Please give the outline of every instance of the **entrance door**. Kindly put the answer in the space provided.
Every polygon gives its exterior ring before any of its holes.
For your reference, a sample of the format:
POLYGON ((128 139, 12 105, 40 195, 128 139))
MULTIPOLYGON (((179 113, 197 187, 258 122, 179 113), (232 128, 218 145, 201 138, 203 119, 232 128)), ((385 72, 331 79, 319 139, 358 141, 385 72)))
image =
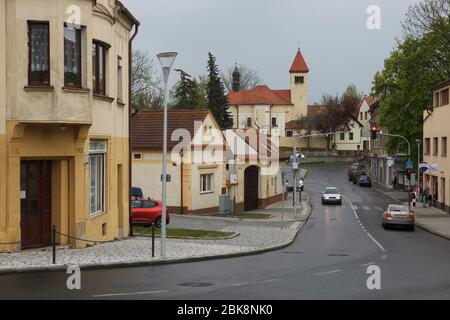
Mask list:
POLYGON ((244 184, 245 182, 244 189, 244 210, 249 211, 258 209, 258 184, 259 186, 258 177, 258 167, 252 166, 246 169, 244 175, 245 175, 244 184))
POLYGON ((22 248, 29 248, 51 245, 51 161, 21 161, 21 234, 22 248))

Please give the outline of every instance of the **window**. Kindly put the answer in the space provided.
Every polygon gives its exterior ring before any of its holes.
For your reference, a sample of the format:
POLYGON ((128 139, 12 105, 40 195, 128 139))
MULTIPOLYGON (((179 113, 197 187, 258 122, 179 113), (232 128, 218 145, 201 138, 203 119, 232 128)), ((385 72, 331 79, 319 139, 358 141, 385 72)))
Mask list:
POLYGON ((430 143, 430 138, 425 138, 424 145, 424 151, 425 155, 430 155, 431 148, 430 143))
POLYGON ((438 139, 439 138, 435 137, 433 139, 433 155, 436 156, 438 155, 438 139))
POLYGON ((354 138, 354 133, 353 132, 349 132, 349 140, 353 140, 354 138))
POLYGON ((146 200, 142 201, 142 208, 153 208, 157 206, 157 203, 154 201, 149 200, 146 200))
POLYGON ((140 153, 137 153, 133 154, 133 156, 135 160, 139 160, 142 159, 142 154, 140 153))
POLYGON ((89 154, 90 176, 90 214, 94 214, 104 212, 105 188, 105 167, 106 145, 106 141, 98 140, 91 140, 90 143, 89 154))
POLYGON ((434 102, 434 106, 437 107, 439 106, 439 92, 437 92, 435 93, 434 102))
POLYGON ((123 65, 122 67, 123 62, 122 57, 118 56, 117 59, 117 100, 121 102, 123 102, 123 65))
POLYGON ((360 120, 363 120, 363 112, 360 112, 360 120))
POLYGON ((340 140, 345 140, 345 133, 340 133, 340 140))
POLYGON ((368 120, 368 112, 365 112, 365 119, 363 120, 368 120))
POLYGON ((442 106, 444 105, 448 105, 449 103, 449 90, 448 88, 442 91, 441 92, 441 101, 440 105, 442 106))
POLYGON ((82 87, 82 67, 81 54, 82 50, 81 37, 81 27, 70 25, 65 25, 64 28, 64 85, 70 87, 82 87))
POLYGON ((207 193, 212 192, 212 178, 213 174, 201 174, 200 177, 200 193, 207 193))
POLYGON ((272 117, 272 126, 275 127, 277 126, 277 118, 276 117, 272 117))
POLYGON ((274 179, 274 193, 275 195, 278 194, 278 186, 277 188, 278 183, 278 179, 276 176, 274 179))
POLYGON ((110 46, 100 41, 94 41, 92 46, 93 54, 93 93, 101 95, 106 95, 106 53, 110 46))
POLYGON ((249 116, 247 119, 247 123, 246 124, 247 128, 250 128, 252 125, 252 120, 249 116))
POLYGON ((304 76, 296 76, 295 79, 295 84, 303 84, 304 82, 304 76))
POLYGON ((29 56, 28 84, 31 86, 50 86, 50 63, 49 54, 50 50, 49 35, 49 22, 34 22, 28 21, 28 34, 29 56))
POLYGON ((293 131, 291 130, 287 130, 286 133, 287 138, 288 137, 292 137, 293 135, 293 131))
POLYGON ((441 156, 446 157, 447 155, 447 137, 442 137, 441 142, 441 156))

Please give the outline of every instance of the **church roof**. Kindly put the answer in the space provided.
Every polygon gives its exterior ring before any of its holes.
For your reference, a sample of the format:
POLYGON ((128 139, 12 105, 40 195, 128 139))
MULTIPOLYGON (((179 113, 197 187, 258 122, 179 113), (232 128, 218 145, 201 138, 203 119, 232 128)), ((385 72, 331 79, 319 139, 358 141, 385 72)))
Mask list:
POLYGON ((229 105, 292 105, 291 99, 290 90, 271 90, 268 86, 264 85, 260 85, 250 90, 242 90, 238 92, 230 92, 228 98, 229 96, 229 105))
POLYGON ((309 69, 301 52, 299 48, 295 57, 291 67, 290 69, 290 73, 296 72, 300 72, 305 73, 309 72, 309 69))

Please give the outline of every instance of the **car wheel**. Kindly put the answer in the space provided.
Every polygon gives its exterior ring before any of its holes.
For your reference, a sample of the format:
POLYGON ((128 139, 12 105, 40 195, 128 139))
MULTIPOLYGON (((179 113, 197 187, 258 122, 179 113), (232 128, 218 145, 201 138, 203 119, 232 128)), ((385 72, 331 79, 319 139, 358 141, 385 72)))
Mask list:
POLYGON ((159 217, 155 219, 154 222, 155 226, 158 228, 162 227, 161 226, 161 217, 159 217))

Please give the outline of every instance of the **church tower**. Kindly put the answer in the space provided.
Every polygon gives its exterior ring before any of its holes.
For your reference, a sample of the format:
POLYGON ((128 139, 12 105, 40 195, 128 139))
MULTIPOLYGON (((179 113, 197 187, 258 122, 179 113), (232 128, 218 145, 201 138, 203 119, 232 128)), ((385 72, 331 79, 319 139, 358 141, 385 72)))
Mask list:
POLYGON ((309 69, 301 52, 299 48, 289 71, 290 73, 290 78, 291 100, 294 106, 294 111, 291 116, 291 120, 295 120, 302 116, 307 116, 308 94, 308 77, 309 69))
POLYGON ((236 63, 235 68, 232 74, 232 91, 237 92, 241 91, 240 90, 241 80, 241 75, 237 66, 237 64, 236 63))

